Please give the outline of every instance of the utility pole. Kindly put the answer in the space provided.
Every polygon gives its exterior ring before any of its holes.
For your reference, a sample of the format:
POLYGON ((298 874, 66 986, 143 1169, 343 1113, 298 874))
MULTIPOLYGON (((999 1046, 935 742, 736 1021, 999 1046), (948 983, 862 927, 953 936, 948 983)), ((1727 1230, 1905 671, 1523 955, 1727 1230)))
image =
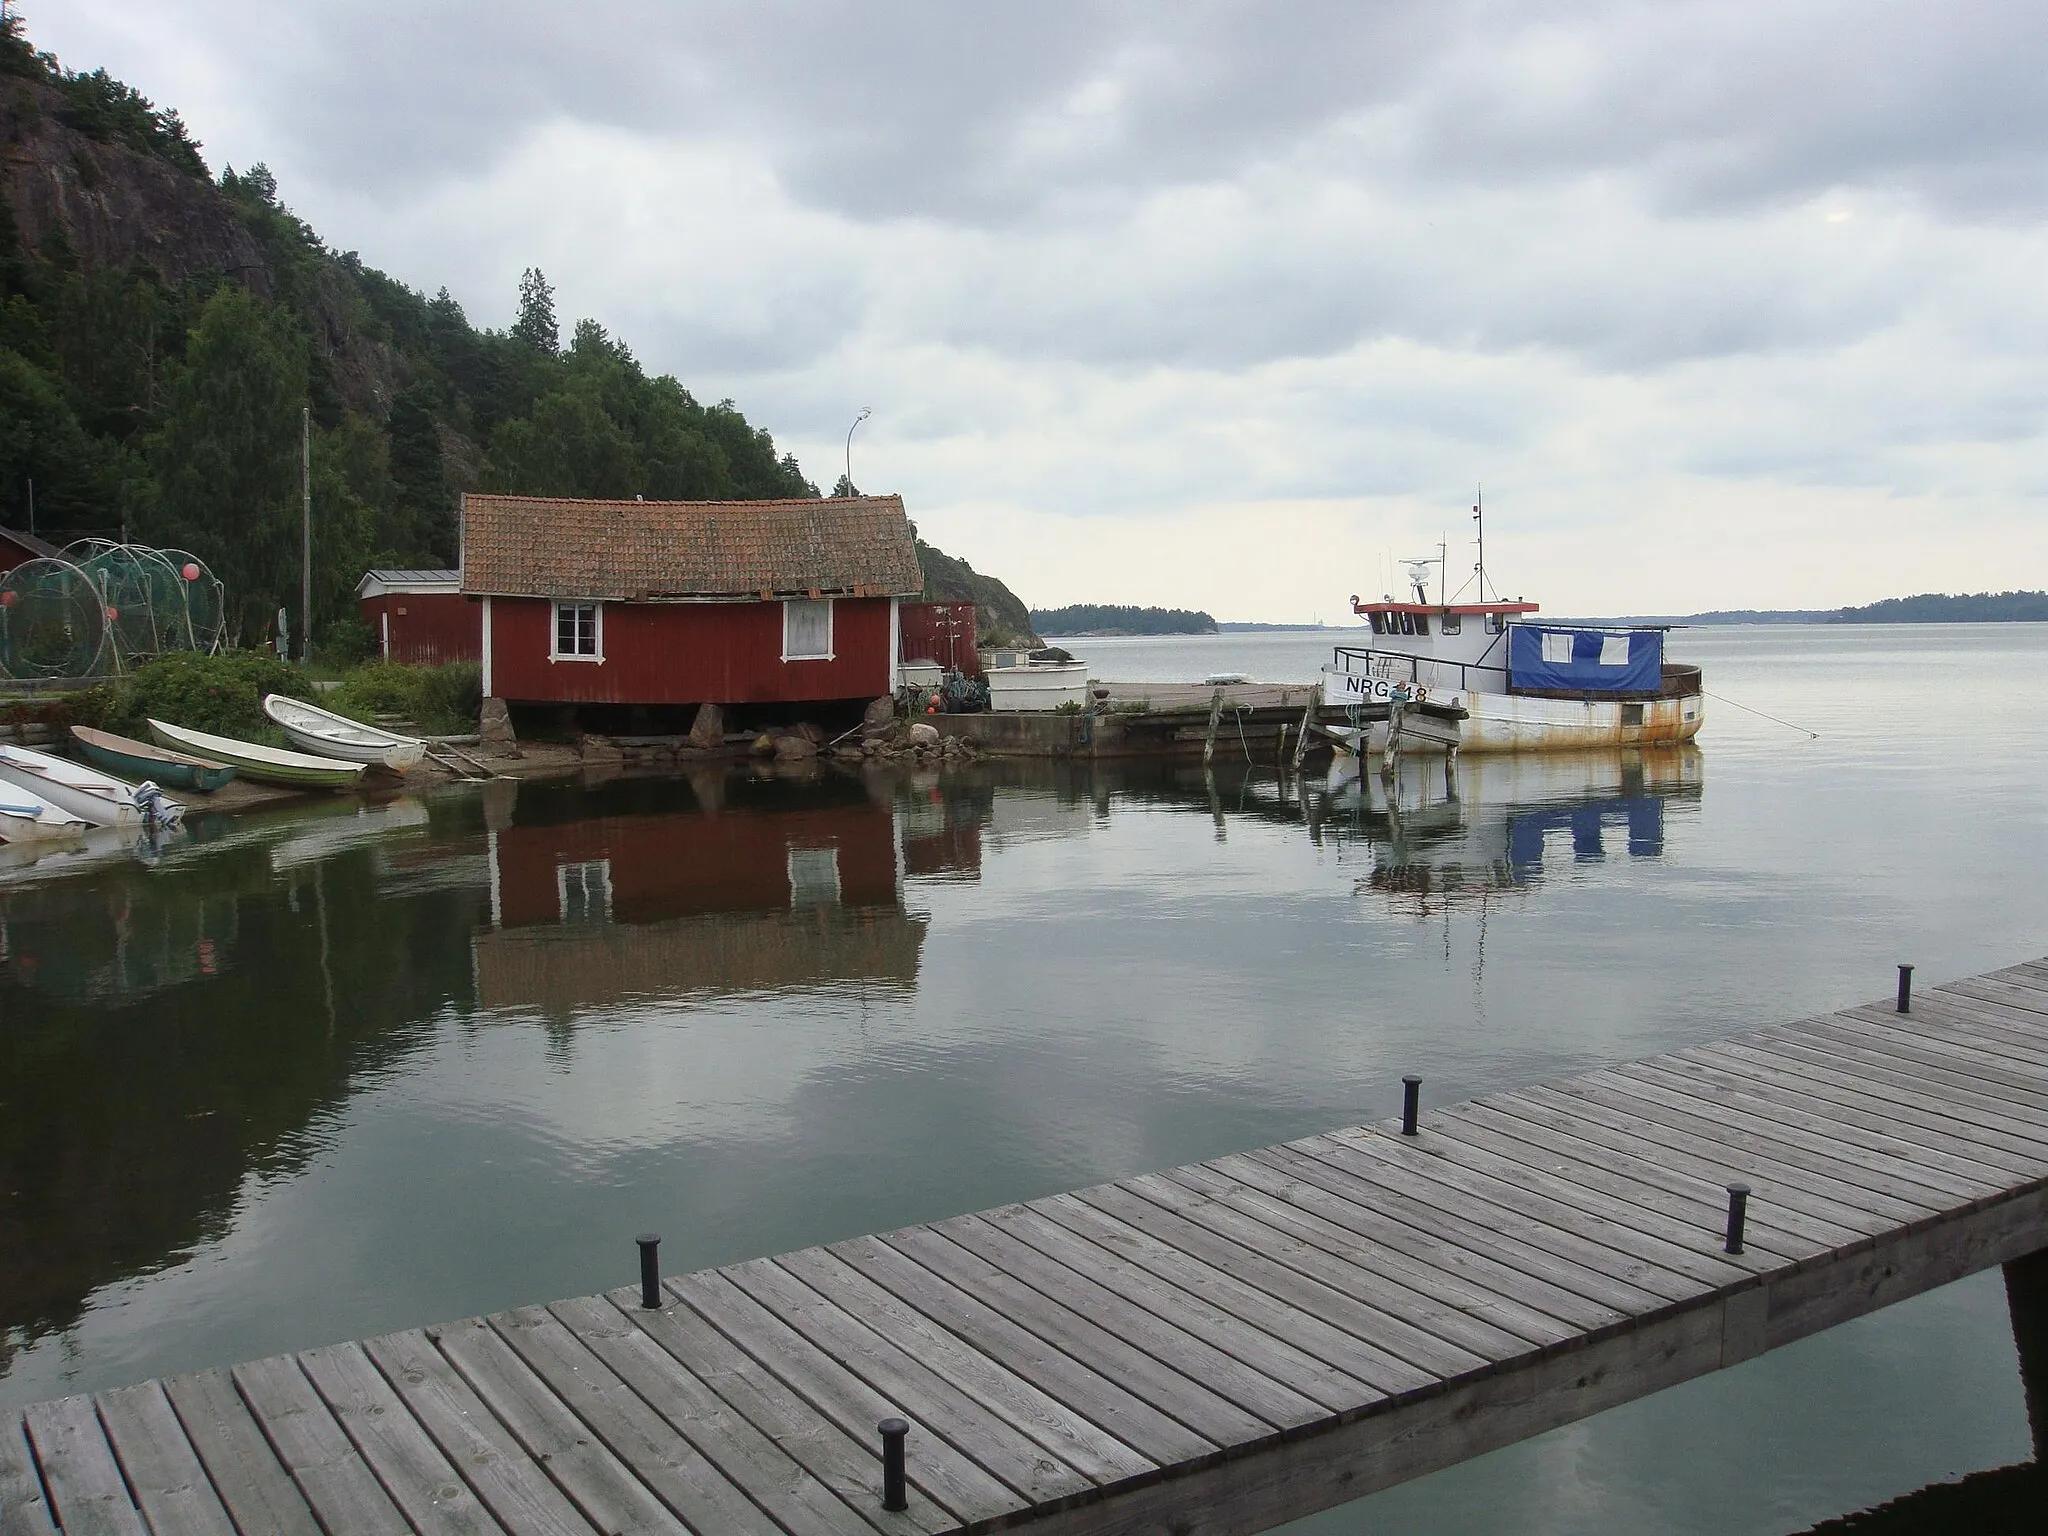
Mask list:
POLYGON ((302 580, 301 589, 302 605, 301 664, 310 663, 311 613, 311 505, 310 482, 310 406, 302 408, 302 580))

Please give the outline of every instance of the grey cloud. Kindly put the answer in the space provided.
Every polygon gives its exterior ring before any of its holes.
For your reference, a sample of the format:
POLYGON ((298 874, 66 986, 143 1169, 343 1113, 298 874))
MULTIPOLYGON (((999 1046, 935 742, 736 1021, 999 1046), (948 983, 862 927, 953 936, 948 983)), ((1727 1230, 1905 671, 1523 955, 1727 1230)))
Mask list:
POLYGON ((482 168, 537 122, 559 115, 655 135, 731 137, 763 147, 801 200, 863 220, 934 216, 1002 228, 1057 213, 1084 192, 1133 197, 1163 186, 1226 180, 1352 124, 1374 132, 1336 144, 1331 171, 1391 187, 1406 179, 1487 186, 1598 173, 1627 174, 1671 206, 1745 207, 1845 184, 1905 188, 1969 216, 2032 216, 2048 191, 2048 99, 2037 79, 2048 45, 2048 11, 2031 0, 1954 0, 1877 8, 1851 0, 1790 7, 1765 0, 1597 0, 1571 5, 1412 0, 1394 3, 1119 5, 1097 0, 1005 7, 918 0, 871 6, 593 0, 574 9, 511 0, 486 11, 444 3, 329 6, 268 26, 270 56, 245 77, 312 166, 343 184, 482 168))

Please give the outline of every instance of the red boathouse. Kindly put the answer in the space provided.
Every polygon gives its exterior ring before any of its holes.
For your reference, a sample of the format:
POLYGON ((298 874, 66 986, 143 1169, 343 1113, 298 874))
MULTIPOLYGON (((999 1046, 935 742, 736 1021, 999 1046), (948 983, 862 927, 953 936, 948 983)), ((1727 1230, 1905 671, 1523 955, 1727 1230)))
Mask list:
POLYGON ((899 675, 899 603, 923 589, 911 526, 898 496, 743 502, 594 501, 471 494, 463 496, 460 592, 480 602, 483 693, 516 704, 664 706, 807 704, 869 699, 893 691, 899 675))
POLYGON ((380 659, 412 665, 432 665, 481 659, 481 604, 462 595, 458 570, 410 569, 368 571, 356 589, 362 617, 376 636, 380 659))

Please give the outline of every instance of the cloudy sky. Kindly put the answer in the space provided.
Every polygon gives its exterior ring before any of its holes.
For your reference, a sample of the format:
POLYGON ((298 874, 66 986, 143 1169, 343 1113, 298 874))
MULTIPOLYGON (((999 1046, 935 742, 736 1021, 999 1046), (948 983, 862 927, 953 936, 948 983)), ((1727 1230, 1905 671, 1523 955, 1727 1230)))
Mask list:
POLYGON ((863 490, 901 490, 928 538, 1007 579, 1033 605, 1109 600, 1205 607, 1224 619, 1336 618, 1348 593, 1386 589, 1388 562, 1448 539, 1462 579, 1475 484, 1485 484, 1492 577, 1562 613, 1833 605, 1916 591, 2048 586, 2048 89, 2048 7, 2035 0, 1516 0, 1068 3, 500 0, 488 7, 429 0, 33 0, 30 35, 78 69, 101 64, 187 118, 214 167, 268 162, 286 200, 330 241, 430 293, 445 283, 479 324, 509 324, 522 267, 545 269, 566 322, 591 314, 707 401, 730 395, 829 487, 858 409, 852 468, 863 490))

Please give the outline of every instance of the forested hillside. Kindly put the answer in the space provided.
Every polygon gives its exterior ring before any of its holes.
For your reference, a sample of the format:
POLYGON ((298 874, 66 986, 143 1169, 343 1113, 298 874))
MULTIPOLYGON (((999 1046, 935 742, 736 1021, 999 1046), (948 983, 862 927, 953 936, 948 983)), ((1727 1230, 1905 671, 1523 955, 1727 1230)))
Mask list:
POLYGON ((1107 604, 1076 604, 1054 610, 1032 610, 1031 619, 1040 632, 1048 635, 1085 636, 1209 634, 1217 632, 1217 622, 1208 612, 1165 608, 1107 604))
POLYGON ((445 289, 431 298, 330 247, 287 207, 263 165, 213 178, 181 120, 100 71, 77 74, 32 47, 17 16, 0 21, 0 501, 0 524, 34 529, 55 542, 97 533, 195 550, 226 582, 246 640, 261 635, 278 606, 298 607, 301 408, 311 406, 317 627, 352 613, 351 588, 368 565, 452 565, 456 494, 472 487, 530 494, 718 498, 817 495, 794 461, 729 401, 704 406, 673 376, 651 377, 596 320, 578 320, 564 346, 546 278, 530 269, 521 286, 518 321, 506 332, 475 328, 445 289))

